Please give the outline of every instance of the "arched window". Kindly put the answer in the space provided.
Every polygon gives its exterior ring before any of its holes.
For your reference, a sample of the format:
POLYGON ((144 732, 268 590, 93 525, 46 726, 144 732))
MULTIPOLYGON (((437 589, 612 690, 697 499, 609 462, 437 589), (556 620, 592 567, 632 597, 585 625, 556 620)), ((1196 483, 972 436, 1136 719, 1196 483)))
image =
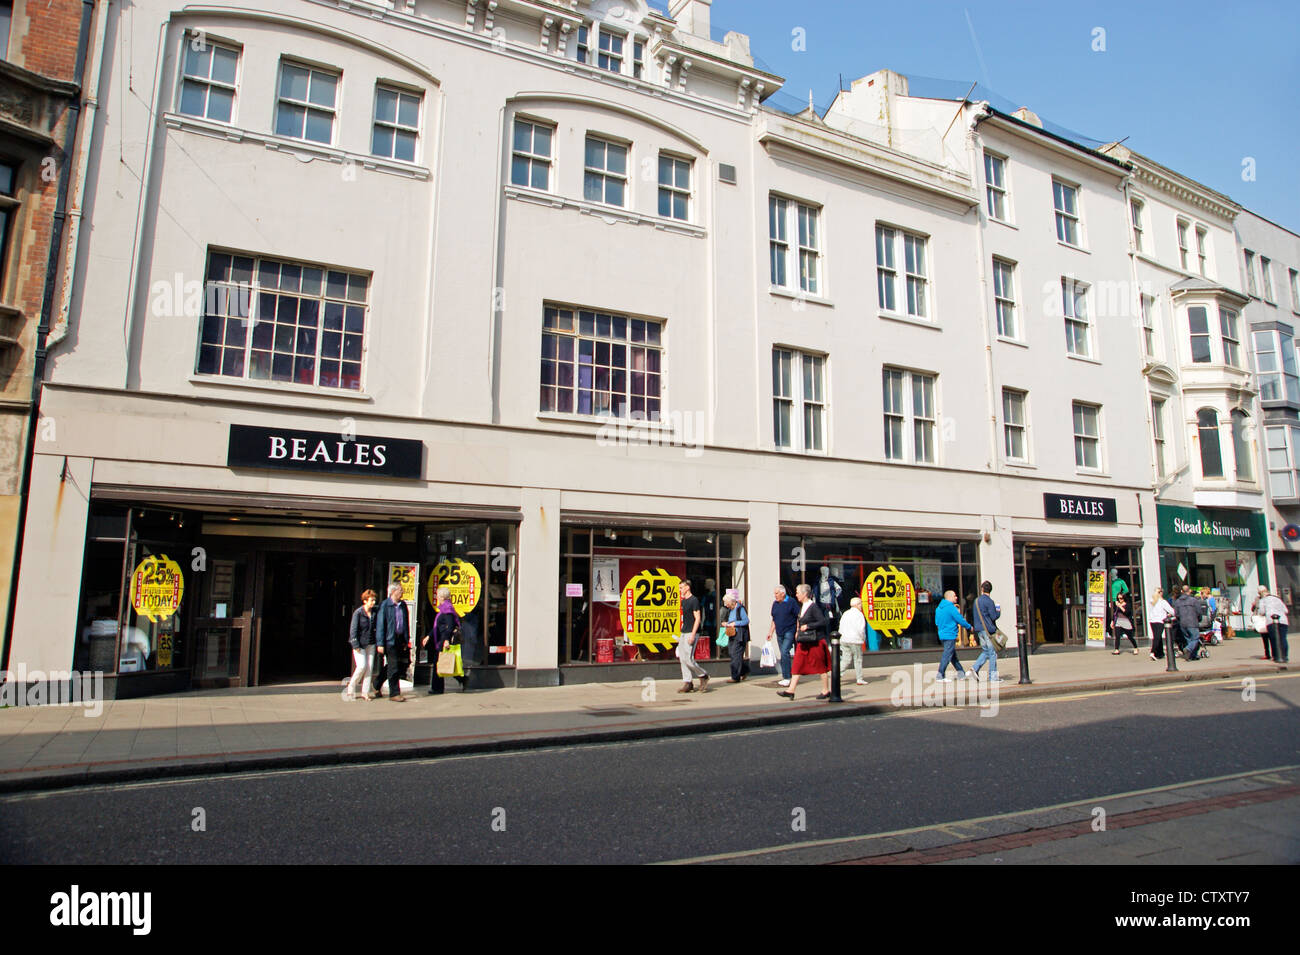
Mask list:
POLYGON ((1242 481, 1253 481, 1253 470, 1250 443, 1248 438, 1249 416, 1243 411, 1235 408, 1231 413, 1231 428, 1237 480, 1242 481))
POLYGON ((1202 467, 1202 476, 1206 478, 1223 478, 1223 470, 1220 444, 1218 415, 1214 409, 1207 408, 1198 411, 1198 436, 1202 467))

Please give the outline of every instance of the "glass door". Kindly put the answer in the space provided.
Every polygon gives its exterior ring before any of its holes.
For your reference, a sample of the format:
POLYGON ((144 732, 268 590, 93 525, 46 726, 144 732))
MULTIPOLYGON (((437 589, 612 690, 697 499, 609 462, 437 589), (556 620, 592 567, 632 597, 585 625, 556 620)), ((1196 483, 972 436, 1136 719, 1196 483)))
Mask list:
POLYGON ((200 602, 195 606, 193 684, 200 687, 251 686, 249 667, 254 615, 253 556, 247 553, 209 554, 207 571, 200 583, 200 602))

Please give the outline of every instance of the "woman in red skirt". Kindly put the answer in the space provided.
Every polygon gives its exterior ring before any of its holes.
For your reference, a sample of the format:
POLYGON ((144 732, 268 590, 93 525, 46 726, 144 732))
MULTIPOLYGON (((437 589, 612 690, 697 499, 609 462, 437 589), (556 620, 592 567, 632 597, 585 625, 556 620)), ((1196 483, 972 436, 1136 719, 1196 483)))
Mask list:
POLYGON ((779 696, 793 700, 800 675, 821 674, 823 691, 816 699, 823 700, 830 699, 830 664, 826 635, 829 624, 821 608, 812 601, 812 588, 806 584, 799 584, 796 588, 796 597, 801 605, 796 628, 796 647, 792 667, 792 676, 789 689, 777 691, 779 696))

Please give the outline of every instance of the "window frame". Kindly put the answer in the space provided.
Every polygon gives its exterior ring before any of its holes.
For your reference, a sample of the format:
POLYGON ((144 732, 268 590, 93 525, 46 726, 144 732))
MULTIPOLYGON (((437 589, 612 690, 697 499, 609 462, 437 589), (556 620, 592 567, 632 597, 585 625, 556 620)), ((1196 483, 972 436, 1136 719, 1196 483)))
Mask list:
POLYGON ((939 402, 938 373, 887 365, 882 368, 882 388, 883 460, 892 463, 934 467, 940 465, 939 402), (901 382, 899 395, 901 409, 893 406, 889 384, 893 379, 901 382), (898 422, 901 445, 892 456, 891 422, 898 422), (923 457, 918 451, 919 444, 928 445, 929 457, 923 457), (928 441, 918 441, 923 429, 928 429, 928 441), (918 410, 918 397, 922 406, 928 401, 928 409, 918 410))
POLYGON ((1082 222, 1081 197, 1081 189, 1079 185, 1071 183, 1053 175, 1053 204, 1058 242, 1072 248, 1084 249, 1084 236, 1082 222), (1057 203, 1059 198, 1063 203, 1067 196, 1067 189, 1073 200, 1074 211, 1070 212, 1057 203), (1072 224, 1076 240, 1072 241, 1061 233, 1069 234, 1072 224))
POLYGON ((205 33, 188 29, 182 32, 182 52, 179 64, 174 106, 177 114, 226 125, 235 125, 238 117, 240 79, 243 62, 243 46, 224 39, 214 39, 205 33), (193 41, 201 37, 204 45, 209 48, 220 49, 235 56, 235 79, 230 83, 212 78, 215 56, 209 56, 208 75, 203 77, 188 73, 187 68, 193 41), (186 82, 204 85, 204 108, 202 113, 187 112, 182 107, 186 82), (213 87, 228 91, 231 99, 229 120, 210 117, 211 92, 213 87))
POLYGON ((772 391, 773 399, 773 448, 779 452, 827 455, 829 446, 827 373, 830 356, 781 345, 773 345, 772 353, 773 371, 772 391), (781 421, 787 424, 786 444, 782 444, 781 421), (810 446, 810 431, 820 442, 820 446, 810 446), (814 385, 812 397, 808 395, 810 381, 814 385), (795 445, 796 427, 800 442, 795 445), (815 421, 815 426, 810 429, 810 421, 815 421))
POLYGON ((1015 464, 1028 464, 1031 460, 1029 433, 1028 392, 1022 389, 1002 387, 1003 454, 1007 462, 1015 464), (1020 457, 1012 454, 1012 434, 1018 431, 1023 453, 1020 457), (1010 412, 1014 402, 1018 402, 1020 421, 1012 421, 1010 412), (1016 401, 1009 403, 1009 399, 1016 401))
MULTIPOLYGON (((1076 400, 1072 404, 1071 412, 1075 467, 1076 471, 1092 473, 1104 473, 1104 462, 1102 442, 1103 431, 1102 424, 1102 405, 1076 400), (1088 445, 1080 442, 1092 442, 1096 459, 1095 466, 1080 461, 1080 448, 1086 449, 1088 445), (1096 433, 1080 432, 1078 425, 1081 411, 1086 425, 1086 412, 1092 412, 1096 433)), ((1086 461, 1086 452, 1083 456, 1086 461)))
POLYGON ((1181 271, 1190 273, 1190 257, 1191 253, 1189 237, 1189 231, 1191 227, 1190 221, 1181 217, 1176 219, 1176 241, 1179 252, 1179 266, 1181 271))
POLYGON ((526 115, 515 115, 512 120, 509 182, 512 187, 533 189, 551 193, 554 179, 552 174, 555 166, 556 124, 526 115), (520 126, 529 126, 529 149, 536 149, 537 129, 543 129, 549 132, 549 149, 547 154, 521 151, 517 146, 520 126), (521 160, 527 164, 528 183, 520 183, 515 180, 516 162, 521 160), (541 187, 532 184, 533 172, 536 167, 544 167, 546 185, 541 187))
POLYGON ((1293 424, 1266 424, 1264 426, 1266 441, 1266 472, 1268 476, 1268 492, 1271 500, 1295 500, 1300 497, 1300 473, 1295 464, 1295 449, 1300 431, 1300 426, 1293 424), (1279 494, 1275 486, 1275 482, 1277 474, 1286 474, 1289 490, 1284 494, 1279 494), (1286 461, 1283 467, 1275 467, 1274 451, 1282 451, 1286 461), (1281 436, 1281 446, 1275 446, 1274 441, 1279 432, 1281 436))
POLYGON ((276 88, 276 104, 273 128, 275 135, 290 139, 327 146, 336 145, 339 93, 342 81, 342 70, 320 66, 286 56, 281 56, 276 88), (307 98, 303 100, 288 99, 283 90, 286 69, 307 70, 307 98), (312 83, 316 74, 334 78, 334 93, 331 106, 327 108, 311 100, 312 83), (307 122, 313 112, 328 113, 330 120, 330 138, 326 141, 307 137, 307 122), (286 107, 303 110, 301 135, 281 132, 281 110, 286 107))
POLYGON ((1208 264, 1208 229, 1198 224, 1193 229, 1196 242, 1196 247, 1198 274, 1207 278, 1209 273, 1208 264))
POLYGON ((1129 198, 1131 231, 1135 253, 1146 254, 1143 242, 1144 229, 1143 224, 1143 216, 1145 209, 1145 203, 1141 198, 1134 196, 1129 198))
POLYGON ((1207 406, 1197 409, 1196 417, 1197 440, 1202 480, 1226 480, 1226 472, 1224 472, 1220 430, 1221 423, 1217 408, 1207 406), (1212 451, 1219 474, 1210 474, 1206 464, 1211 463, 1207 457, 1211 452, 1211 446, 1206 442, 1209 434, 1213 435, 1212 451), (1208 422, 1207 415, 1212 417, 1212 423, 1208 422))
POLYGON ((1156 297, 1139 292, 1140 320, 1142 324, 1143 342, 1144 353, 1147 358, 1157 358, 1156 334, 1154 313, 1155 309, 1156 297))
POLYGON ((986 199, 986 214, 990 220, 1010 224, 1012 220, 1007 175, 1008 157, 986 149, 984 149, 984 164, 986 199), (1001 204, 1001 215, 995 214, 995 206, 1001 204), (993 170, 998 170, 998 182, 994 182, 993 170))
POLYGON ((1288 268, 1288 274, 1291 297, 1291 307, 1293 312, 1300 314, 1300 271, 1293 268, 1288 268))
POLYGON ((546 300, 542 308, 538 386, 539 414, 571 416, 582 420, 664 422, 667 402, 666 320, 546 300), (567 411, 560 396, 566 391, 571 399, 567 411), (615 352, 622 348, 622 364, 615 364, 615 352), (591 410, 582 411, 584 394, 591 410), (608 408, 602 407, 601 397, 608 397, 608 408), (555 342, 554 350, 548 349, 548 337, 555 342), (601 387, 601 372, 605 373, 606 386, 601 387), (551 407, 547 407, 547 389, 550 389, 551 407), (616 390, 614 384, 621 377, 623 385, 616 390), (547 379, 548 362, 554 373, 547 379), (641 387, 637 389, 637 377, 641 375, 641 387), (647 410, 652 402, 656 405, 653 411, 647 410), (642 367, 637 367, 638 351, 642 367), (571 373, 562 374, 566 366, 571 373))
POLYGON ((1092 328, 1088 303, 1090 286, 1069 276, 1061 276, 1061 291, 1062 313, 1064 318, 1068 356, 1090 360, 1097 360, 1093 343, 1092 328), (1081 352, 1074 350, 1075 340, 1071 333, 1073 330, 1076 334, 1081 327, 1085 350, 1081 352), (1080 303, 1083 307, 1084 313, 1081 317, 1078 313, 1080 303))
POLYGON ((930 252, 930 235, 910 230, 885 222, 877 221, 875 233, 877 272, 877 295, 879 311, 886 314, 932 325, 936 322, 932 291, 934 284, 929 258, 930 252), (918 259, 911 252, 919 245, 920 249, 919 261, 922 272, 913 271, 912 263, 918 259), (886 303, 886 288, 895 302, 892 308, 886 303), (920 302, 921 311, 913 311, 914 302, 920 302), (888 261, 882 264, 882 252, 888 261), (896 307, 901 303, 902 309, 896 307))
POLYGON ((631 156, 631 144, 617 139, 593 133, 589 131, 584 138, 583 199, 587 202, 622 209, 629 209, 631 198, 630 180, 631 156), (611 148, 623 150, 623 170, 621 174, 610 171, 608 163, 611 148), (593 142, 602 145, 605 167, 594 167, 589 164, 590 147, 593 142), (610 180, 621 182, 623 202, 617 204, 608 201, 608 187, 610 180), (601 199, 594 199, 588 195, 591 181, 596 177, 601 179, 601 199))
POLYGON ((1272 260, 1261 254, 1259 257, 1261 280, 1261 296, 1263 301, 1269 304, 1276 304, 1271 276, 1271 268, 1272 260))
POLYGON ((626 59, 626 49, 629 38, 628 34, 611 28, 607 28, 602 24, 597 32, 596 55, 595 67, 606 72, 622 75, 624 71, 623 66, 626 59), (618 53, 613 52, 612 45, 616 40, 618 44, 618 53), (611 46, 610 50, 605 48, 607 38, 611 46), (617 63, 617 68, 606 64, 610 64, 617 63))
POLYGON ((1192 364, 1212 364, 1214 360, 1212 344, 1212 332, 1210 331, 1209 306, 1202 304, 1189 304, 1186 309, 1189 334, 1190 355, 1192 364), (1204 331, 1197 331, 1193 324, 1193 313, 1197 309, 1203 314, 1205 323, 1204 331), (1197 339, 1204 339, 1204 358, 1197 358, 1197 339))
POLYGON ((1244 368, 1241 362, 1240 331, 1237 323, 1241 313, 1218 305, 1218 311, 1223 365, 1234 368, 1244 368))
POLYGON ((423 91, 385 81, 376 80, 375 84, 371 130, 371 155, 396 162, 418 163, 420 159, 420 149, 422 141, 422 126, 424 99, 423 91), (375 134, 379 126, 392 131, 393 154, 386 155, 375 151, 375 134), (381 120, 378 115, 381 92, 394 94, 397 98, 395 104, 394 121, 381 120), (411 159, 399 158, 396 153, 399 132, 409 133, 414 136, 411 159), (415 126, 410 126, 400 122, 403 97, 415 100, 415 126))
POLYGON ((995 323, 998 336, 1017 341, 1021 340, 1015 295, 1016 265, 1014 261, 995 256, 992 260, 992 281, 995 310, 995 323), (1009 321, 1010 331, 1007 330, 1007 322, 1004 322, 1004 314, 1009 321))
POLYGON ((776 192, 769 192, 768 214, 769 224, 769 280, 772 288, 825 298, 825 290, 822 206, 776 192), (798 273, 797 286, 792 279, 792 263, 798 273), (776 281, 779 262, 784 282, 776 281), (811 230, 805 229, 805 223, 810 221, 814 225, 811 230), (806 244, 805 239, 811 235, 814 244, 806 244), (793 264, 789 257, 794 252, 793 264))
POLYGON ((1246 291, 1249 297, 1254 298, 1259 298, 1254 273, 1254 267, 1255 253, 1251 250, 1247 249, 1243 249, 1246 283, 1246 291))
POLYGON ((1245 432, 1251 425, 1251 416, 1243 408, 1231 408, 1230 413, 1230 438, 1233 450, 1234 478, 1238 483, 1255 483, 1253 466, 1253 452, 1252 443, 1245 432))
POLYGON ((1300 407, 1300 376, 1293 335, 1287 335, 1277 328, 1252 328, 1251 333, 1251 350, 1254 356, 1259 398, 1261 402, 1285 402, 1300 407), (1263 367, 1267 363, 1277 366, 1273 368, 1263 367), (1271 396, 1268 391, 1276 391, 1271 396))
POLYGON ((1167 398, 1152 395, 1150 400, 1154 450, 1153 459, 1157 480, 1163 479, 1166 475, 1166 465, 1165 450, 1167 442, 1164 417, 1167 398))
POLYGON ((657 189, 658 203, 657 210, 659 217, 682 222, 691 222, 694 209, 693 193, 694 179, 694 158, 662 150, 658 154, 658 178, 657 189), (686 170, 686 185, 684 189, 675 182, 675 175, 679 165, 684 165, 686 170), (684 214, 680 216, 675 214, 672 201, 674 197, 681 197, 684 203, 684 214), (663 179, 665 161, 672 163, 673 175, 670 182, 666 184, 663 179), (666 192, 669 198, 669 215, 664 215, 662 209, 666 192))

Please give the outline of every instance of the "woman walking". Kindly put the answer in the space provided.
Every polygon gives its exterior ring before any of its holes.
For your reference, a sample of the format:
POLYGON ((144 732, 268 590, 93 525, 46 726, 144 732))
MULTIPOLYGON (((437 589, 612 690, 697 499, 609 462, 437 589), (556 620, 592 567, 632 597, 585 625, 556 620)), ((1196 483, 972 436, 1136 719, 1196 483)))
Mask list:
POLYGON ((1121 651, 1121 642, 1123 638, 1127 638, 1133 646, 1132 653, 1137 656, 1138 651, 1134 633, 1135 628, 1131 610, 1128 604, 1127 597, 1123 592, 1116 596, 1112 606, 1111 627, 1115 642, 1115 649, 1112 655, 1119 655, 1121 651))
POLYGON ((355 610, 350 623, 349 640, 354 660, 354 671, 342 695, 345 701, 356 700, 358 690, 362 690, 362 699, 371 700, 375 697, 364 688, 369 688, 375 655, 375 623, 374 608, 378 597, 374 590, 368 589, 361 594, 361 606, 355 610))
POLYGON ((816 699, 825 700, 830 698, 830 661, 825 639, 828 627, 828 622, 822 610, 812 601, 812 587, 806 584, 799 584, 796 588, 796 597, 800 605, 796 626, 796 644, 789 690, 778 690, 779 696, 793 700, 800 676, 821 674, 823 691, 816 699))
MULTIPOLYGON (((422 641, 422 646, 427 646, 432 639, 433 646, 428 650, 428 657, 431 664, 431 679, 428 695, 443 694, 445 686, 444 678, 438 674, 437 655, 460 641, 460 619, 451 601, 449 587, 442 586, 437 589, 435 596, 438 601, 437 612, 430 632, 422 641)), ((460 677, 462 684, 465 678, 460 677)))
POLYGON ((1152 595, 1148 612, 1148 620, 1150 628, 1152 644, 1149 654, 1151 660, 1164 659, 1164 637, 1165 623, 1176 616, 1174 609, 1164 598, 1162 588, 1156 588, 1152 595))
POLYGON ((749 674, 750 668, 748 646, 750 635, 750 621, 744 606, 735 596, 726 595, 723 602, 725 608, 723 620, 729 648, 731 676, 729 682, 738 683, 744 680, 749 674))
POLYGON ((1289 622, 1287 608, 1283 601, 1270 593, 1266 586, 1259 586, 1256 600, 1251 611, 1260 614, 1266 618, 1268 629, 1263 635, 1266 657, 1276 663, 1286 663, 1289 659, 1288 632, 1289 622))

